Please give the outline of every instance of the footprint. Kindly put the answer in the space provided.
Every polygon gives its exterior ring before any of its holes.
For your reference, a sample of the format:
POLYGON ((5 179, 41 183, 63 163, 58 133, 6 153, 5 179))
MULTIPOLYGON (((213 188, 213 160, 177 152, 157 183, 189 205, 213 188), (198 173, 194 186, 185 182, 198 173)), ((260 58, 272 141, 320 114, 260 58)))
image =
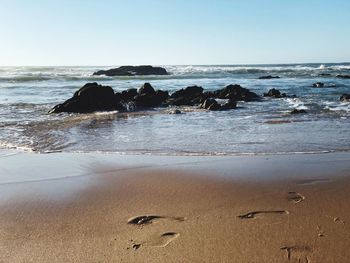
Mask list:
POLYGON ((286 246, 279 249, 284 250, 288 253, 287 254, 288 261, 292 262, 305 263, 309 263, 310 261, 307 254, 310 252, 310 248, 307 246, 286 246))
POLYGON ((267 210, 265 211, 255 211, 240 215, 237 216, 238 218, 243 219, 252 219, 256 218, 257 215, 264 214, 289 214, 289 211, 285 210, 267 210))
POLYGON ((321 178, 317 179, 317 178, 315 179, 310 179, 300 180, 296 182, 296 184, 301 185, 310 185, 320 183, 330 182, 332 180, 325 178, 321 178))
POLYGON ((301 202, 305 200, 305 197, 299 193, 291 191, 289 192, 288 193, 288 201, 292 202, 296 204, 301 202))
POLYGON ((180 234, 175 232, 166 232, 160 235, 156 235, 150 236, 147 240, 139 242, 133 242, 131 248, 134 248, 132 249, 137 250, 142 247, 165 247, 171 243, 173 241, 180 236, 180 234))
POLYGON ((128 220, 128 224, 139 225, 143 225, 150 224, 160 219, 166 219, 176 221, 183 221, 186 219, 183 217, 168 217, 153 215, 141 215, 143 216, 139 216, 133 217, 128 220))
POLYGON ((346 222, 342 220, 338 217, 334 217, 333 220, 335 223, 339 223, 344 225, 345 223, 346 222))

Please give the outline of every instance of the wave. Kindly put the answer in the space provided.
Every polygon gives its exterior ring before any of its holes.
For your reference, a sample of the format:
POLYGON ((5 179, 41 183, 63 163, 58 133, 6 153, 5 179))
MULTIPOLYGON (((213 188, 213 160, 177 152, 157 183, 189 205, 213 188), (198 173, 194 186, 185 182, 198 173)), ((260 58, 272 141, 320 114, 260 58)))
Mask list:
POLYGON ((350 70, 350 63, 342 64, 292 64, 270 65, 195 65, 173 66, 164 66, 171 75, 165 76, 117 76, 113 77, 103 76, 93 76, 92 73, 100 69, 106 69, 110 67, 14 67, 0 68, 0 82, 25 82, 60 81, 77 81, 81 80, 92 81, 120 79, 164 79, 203 78, 230 77, 233 75, 247 75, 280 74, 290 76, 317 75, 323 73, 329 73, 340 74, 350 70))

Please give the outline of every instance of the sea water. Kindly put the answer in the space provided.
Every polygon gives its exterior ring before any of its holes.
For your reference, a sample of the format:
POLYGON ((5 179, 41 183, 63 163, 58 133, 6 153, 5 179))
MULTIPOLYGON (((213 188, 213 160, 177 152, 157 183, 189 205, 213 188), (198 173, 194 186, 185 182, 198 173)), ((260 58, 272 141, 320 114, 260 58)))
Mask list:
POLYGON ((0 67, 0 149, 15 149, 43 153, 60 151, 65 152, 113 152, 125 154, 205 155, 266 154, 293 153, 312 153, 350 150, 350 102, 340 102, 339 97, 345 93, 350 93, 350 79, 336 78, 337 74, 350 75, 350 63, 340 64, 298 64, 276 65, 223 65, 189 66, 164 66, 170 74, 166 76, 146 76, 124 77, 93 76, 92 73, 100 69, 107 69, 113 67, 0 67), (234 110, 213 112, 199 109, 195 107, 178 107, 184 114, 168 114, 164 108, 158 108, 136 113, 103 112, 86 114, 69 114, 65 113, 53 115, 47 113, 52 107, 71 97, 73 93, 87 82, 95 82, 112 87, 116 92, 131 88, 138 88, 147 81, 156 89, 167 90, 171 93, 179 89, 194 85, 202 86, 206 91, 220 89, 230 84, 238 84, 260 95, 272 88, 278 89, 282 92, 295 97, 277 99, 265 98, 258 102, 238 102, 238 108, 234 110), (292 109, 305 109, 307 114, 290 115, 292 109), (258 79, 265 75, 279 75, 279 79, 258 79), (314 82, 324 82, 326 87, 320 88, 311 87, 314 82))

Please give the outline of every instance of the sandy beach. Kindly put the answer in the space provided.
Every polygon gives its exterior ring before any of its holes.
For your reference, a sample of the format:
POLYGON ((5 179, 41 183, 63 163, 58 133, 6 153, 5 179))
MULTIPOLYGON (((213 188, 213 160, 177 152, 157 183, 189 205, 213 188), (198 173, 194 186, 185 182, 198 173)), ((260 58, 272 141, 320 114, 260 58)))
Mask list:
POLYGON ((348 262, 350 255, 350 212, 350 165, 348 153, 309 155, 202 157, 136 156, 77 154, 54 154, 44 155, 19 153, 2 155, 0 168, 1 182, 0 236, 1 262, 348 262), (39 180, 33 180, 34 173, 39 180))

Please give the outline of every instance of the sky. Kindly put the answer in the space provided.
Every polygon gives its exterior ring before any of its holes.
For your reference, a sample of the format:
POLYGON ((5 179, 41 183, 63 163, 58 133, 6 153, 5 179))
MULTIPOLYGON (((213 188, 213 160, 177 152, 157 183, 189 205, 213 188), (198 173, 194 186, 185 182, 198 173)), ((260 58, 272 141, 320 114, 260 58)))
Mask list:
POLYGON ((0 65, 5 66, 88 65, 95 66, 148 64, 157 65, 233 64, 301 63, 306 62, 322 63, 329 62, 350 62, 350 0, 204 0, 56 0, 2 0, 0 7, 0 65))

